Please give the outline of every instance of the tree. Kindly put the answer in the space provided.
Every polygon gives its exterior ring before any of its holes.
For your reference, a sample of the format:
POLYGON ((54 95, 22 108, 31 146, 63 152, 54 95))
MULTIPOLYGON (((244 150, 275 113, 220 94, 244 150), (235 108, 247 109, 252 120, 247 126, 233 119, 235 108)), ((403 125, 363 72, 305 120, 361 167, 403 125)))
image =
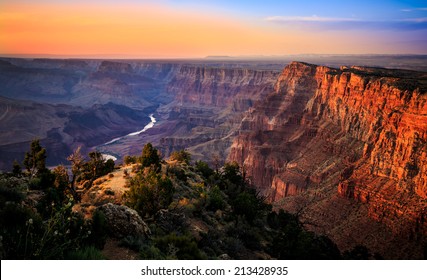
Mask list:
POLYGON ((222 177, 226 180, 237 186, 239 186, 243 184, 244 183, 244 179, 240 171, 240 168, 237 162, 233 161, 234 162, 229 162, 225 164, 223 168, 222 177))
POLYGON ((47 169, 45 165, 46 157, 46 149, 41 146, 40 143, 39 139, 36 139, 31 142, 30 147, 30 151, 26 152, 24 160, 24 165, 29 173, 31 178, 35 177, 36 176, 41 173, 45 172, 47 169))
POLYGON ((14 160, 12 168, 12 173, 15 175, 21 175, 22 172, 21 167, 17 160, 14 160))
POLYGON ((259 204, 257 197, 245 191, 241 193, 237 196, 237 197, 232 203, 233 211, 236 216, 244 216, 251 225, 259 212, 260 209, 259 204))
POLYGON ((152 216, 159 210, 168 207, 172 201, 174 190, 171 180, 168 177, 157 174, 155 170, 151 169, 144 173, 138 173, 135 177, 130 179, 129 184, 130 188, 125 194, 126 204, 140 213, 142 217, 148 216, 152 216))
POLYGON ((158 152, 158 150, 153 147, 151 143, 147 143, 143 148, 142 153, 140 160, 142 167, 149 167, 153 165, 154 166, 156 171, 160 169, 161 165, 160 164, 160 158, 158 152))
POLYGON ((201 173, 202 174, 204 178, 209 179, 214 173, 214 172, 209 166, 206 162, 200 161, 196 161, 195 166, 197 171, 201 173))
POLYGON ((113 159, 108 159, 104 164, 104 168, 103 173, 106 174, 110 173, 110 172, 114 171, 115 165, 115 163, 113 159))
POLYGON ((215 186, 211 188, 208 194, 207 207, 207 209, 214 211, 219 210, 217 209, 222 210, 225 208, 226 204, 222 193, 218 186, 215 186))
POLYGON ((73 177, 72 176, 71 184, 70 188, 72 193, 75 200, 78 201, 80 200, 78 194, 77 196, 76 188, 75 184, 79 179, 83 171, 83 167, 85 163, 83 157, 81 153, 81 146, 79 146, 71 155, 67 157, 67 160, 71 162, 71 169, 73 177))
POLYGON ((87 179, 94 180, 99 177, 103 175, 104 175, 104 165, 105 161, 101 153, 97 151, 93 151, 89 153, 89 160, 86 164, 86 173, 87 179))
POLYGON ((70 192, 70 185, 68 173, 64 165, 59 165, 54 168, 52 172, 53 178, 53 184, 45 190, 46 195, 44 199, 44 204, 48 210, 46 212, 50 214, 52 209, 51 208, 52 203, 58 207, 58 210, 66 199, 66 195, 69 190, 70 192))

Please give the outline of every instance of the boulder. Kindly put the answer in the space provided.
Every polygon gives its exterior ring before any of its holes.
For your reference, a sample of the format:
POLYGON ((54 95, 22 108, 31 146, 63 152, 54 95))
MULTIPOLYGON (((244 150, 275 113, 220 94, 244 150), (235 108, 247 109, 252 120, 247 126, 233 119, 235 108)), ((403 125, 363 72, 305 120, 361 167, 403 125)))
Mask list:
POLYGON ((133 235, 131 236, 143 235, 147 236, 151 234, 150 230, 148 226, 142 219, 136 211, 126 206, 122 205, 117 205, 110 203, 108 203, 98 207, 98 210, 102 212, 105 216, 106 223, 109 231, 110 235, 117 238, 122 238, 126 236, 133 235))

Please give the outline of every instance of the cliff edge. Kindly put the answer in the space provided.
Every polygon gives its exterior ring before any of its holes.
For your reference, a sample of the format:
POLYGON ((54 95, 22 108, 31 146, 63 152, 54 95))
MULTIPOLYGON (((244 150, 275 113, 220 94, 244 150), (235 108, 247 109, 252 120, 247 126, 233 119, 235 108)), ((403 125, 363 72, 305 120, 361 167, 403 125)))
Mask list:
MULTIPOLYGON (((240 127, 239 134, 233 142, 229 159, 239 163, 256 186, 280 207, 300 212, 302 217, 313 230, 331 235, 343 249, 355 243, 361 243, 389 256, 402 257, 408 256, 396 249, 390 248, 397 237, 419 244, 427 235, 427 73, 411 71, 360 67, 342 67, 338 69, 297 62, 293 62, 285 68, 275 84, 275 91, 247 111, 240 127)), ((418 249, 407 247, 405 251, 418 249)))

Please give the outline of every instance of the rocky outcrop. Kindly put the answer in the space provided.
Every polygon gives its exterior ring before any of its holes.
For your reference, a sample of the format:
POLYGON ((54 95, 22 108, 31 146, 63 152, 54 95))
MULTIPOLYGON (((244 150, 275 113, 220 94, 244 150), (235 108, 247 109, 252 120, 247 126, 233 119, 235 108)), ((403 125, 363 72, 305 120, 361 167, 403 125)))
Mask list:
POLYGON ((130 64, 128 63, 119 62, 113 61, 102 61, 102 62, 98 68, 98 71, 104 73, 112 73, 129 74, 133 74, 134 72, 130 64))
POLYGON ((126 206, 122 205, 117 205, 110 203, 108 203, 98 207, 98 210, 102 212, 105 216, 106 224, 108 229, 111 236, 118 238, 122 238, 128 236, 139 236, 143 235, 147 236, 151 234, 149 228, 136 211, 126 206))
POLYGON ((167 90, 172 93, 177 95, 176 99, 182 104, 190 103, 188 104, 225 107, 231 105, 236 100, 239 106, 252 102, 249 100, 257 100, 263 92, 270 92, 278 73, 275 71, 266 70, 268 71, 245 69, 208 67, 202 66, 188 66, 184 65, 179 70, 169 84, 167 90), (239 97, 247 101, 237 101, 239 97))
MULTIPOLYGON (((427 235, 427 205, 426 201, 427 179, 427 74, 422 72, 356 67, 337 69, 294 62, 284 69, 275 86, 275 92, 249 110, 242 121, 239 133, 232 146, 229 158, 243 165, 249 177, 274 202, 291 196, 310 197, 314 201, 319 201, 319 197, 339 195, 366 204, 369 217, 389 226, 395 232, 413 238, 427 235)), ((309 207, 310 203, 307 199, 304 207, 309 207)))

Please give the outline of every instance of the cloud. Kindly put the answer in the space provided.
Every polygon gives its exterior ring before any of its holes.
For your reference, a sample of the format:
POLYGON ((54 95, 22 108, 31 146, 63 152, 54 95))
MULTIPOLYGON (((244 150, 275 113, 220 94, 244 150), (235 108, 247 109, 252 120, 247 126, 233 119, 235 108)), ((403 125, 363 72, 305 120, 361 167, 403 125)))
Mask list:
POLYGON ((324 17, 320 17, 313 15, 315 16, 275 16, 267 17, 265 20, 273 22, 353 22, 358 20, 354 18, 336 18, 324 17))
POLYGON ((271 16, 264 19, 267 20, 266 21, 294 28, 321 30, 375 30, 399 30, 406 31, 427 29, 427 17, 415 18, 409 18, 390 20, 366 20, 358 18, 337 18, 313 16, 271 16))
POLYGON ((419 11, 427 11, 427 8, 416 8, 412 9, 403 9, 400 11, 404 12, 408 12, 419 11))

